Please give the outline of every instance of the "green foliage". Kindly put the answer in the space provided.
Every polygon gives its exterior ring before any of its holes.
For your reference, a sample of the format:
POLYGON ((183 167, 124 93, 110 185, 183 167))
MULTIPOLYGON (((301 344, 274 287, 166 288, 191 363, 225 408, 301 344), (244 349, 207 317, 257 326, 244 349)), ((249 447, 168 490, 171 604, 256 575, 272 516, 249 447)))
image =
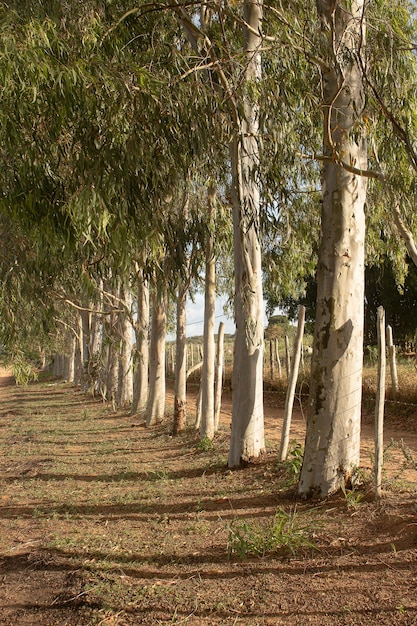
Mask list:
POLYGON ((213 447, 213 443, 211 439, 208 437, 204 437, 197 443, 196 448, 199 452, 206 452, 210 451, 213 447))
POLYGON ((290 323, 290 321, 288 317, 284 315, 275 315, 268 318, 268 325, 265 331, 265 338, 267 339, 280 338, 293 334, 294 328, 290 323))
POLYGON ((33 362, 30 362, 25 355, 20 351, 6 355, 6 359, 5 361, 6 365, 11 365, 14 377, 18 385, 26 385, 32 381, 37 380, 38 375, 33 362))
POLYGON ((379 267, 374 266, 366 268, 365 275, 366 282, 365 291, 366 299, 365 322, 365 340, 372 344, 376 344, 376 314, 378 306, 383 306, 385 311, 386 323, 392 327, 395 344, 403 344, 407 341, 413 340, 417 329, 417 319, 416 315, 417 301, 417 269, 411 261, 407 264, 407 273, 402 287, 397 284, 394 270, 390 261, 385 257, 379 267))
POLYGON ((147 479, 152 482, 159 481, 165 481, 169 479, 169 471, 165 468, 159 468, 148 473, 147 475, 147 479))
POLYGON ((304 453, 302 445, 296 440, 292 440, 290 443, 289 452, 288 450, 287 458, 283 463, 286 471, 295 479, 298 478, 299 474, 300 474, 303 461, 304 453))
POLYGON ((347 508, 355 508, 362 502, 364 498, 364 494, 354 488, 350 490, 343 485, 341 489, 346 502, 347 508))
POLYGON ((237 519, 233 520, 228 529, 228 554, 229 558, 234 555, 243 560, 251 556, 262 557, 268 554, 277 553, 281 556, 292 556, 302 554, 309 550, 314 549, 315 545, 312 536, 310 524, 302 521, 295 510, 289 513, 279 508, 270 522, 264 523, 253 521, 237 519))

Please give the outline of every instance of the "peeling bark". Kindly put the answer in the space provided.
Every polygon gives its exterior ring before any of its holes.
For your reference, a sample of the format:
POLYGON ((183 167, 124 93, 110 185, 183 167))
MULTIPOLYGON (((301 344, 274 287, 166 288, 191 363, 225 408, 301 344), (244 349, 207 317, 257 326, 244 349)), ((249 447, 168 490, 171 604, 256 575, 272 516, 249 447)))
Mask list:
POLYGON ((364 45, 364 1, 346 3, 350 10, 337 5, 330 18, 324 11, 321 16, 329 41, 329 70, 323 74, 324 96, 323 104, 324 120, 324 150, 329 157, 335 156, 335 163, 330 157, 323 167, 322 237, 320 246, 317 274, 318 289, 305 453, 299 484, 299 493, 304 496, 316 495, 324 497, 348 483, 359 461, 361 405, 364 309, 364 259, 366 179, 350 172, 337 164, 337 157, 343 155, 343 160, 352 163, 365 171, 367 163, 366 141, 363 136, 357 139, 356 125, 364 107, 364 95, 358 58, 364 45))

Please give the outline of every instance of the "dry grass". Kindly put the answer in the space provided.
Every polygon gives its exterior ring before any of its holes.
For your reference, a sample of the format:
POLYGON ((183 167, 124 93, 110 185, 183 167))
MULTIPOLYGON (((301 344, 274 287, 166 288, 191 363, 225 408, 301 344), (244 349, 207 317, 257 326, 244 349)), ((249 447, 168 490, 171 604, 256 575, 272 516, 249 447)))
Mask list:
MULTIPOLYGON (((353 493, 340 494, 321 504, 295 501, 293 487, 299 463, 276 464, 279 410, 267 407, 270 450, 260 462, 233 473, 226 468, 229 433, 227 418, 211 449, 202 450, 192 428, 179 438, 171 437, 171 408, 164 423, 151 430, 144 427, 143 421, 84 396, 58 381, 42 380, 25 388, 8 387, 1 390, 0 429, 0 575, 0 625, 64 626, 158 624, 275 626, 280 624, 324 626, 412 624, 417 618, 415 588, 417 531, 413 495, 409 487, 409 477, 395 454, 405 455, 399 448, 391 449, 398 476, 394 490, 388 481, 383 505, 372 502, 372 486, 367 481, 353 493)), ((414 459, 414 446, 405 449, 414 459)))

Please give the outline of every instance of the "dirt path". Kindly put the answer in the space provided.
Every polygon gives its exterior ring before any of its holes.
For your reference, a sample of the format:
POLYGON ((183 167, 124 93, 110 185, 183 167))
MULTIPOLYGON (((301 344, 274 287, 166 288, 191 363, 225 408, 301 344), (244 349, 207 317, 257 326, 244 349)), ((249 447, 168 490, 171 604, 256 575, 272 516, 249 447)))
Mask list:
MULTIPOLYGON (((406 456, 409 452, 417 460, 417 407, 412 408, 410 412, 410 406, 404 416, 395 412, 395 405, 390 404, 384 430, 384 445, 386 449, 384 470, 391 479, 395 479, 400 472, 401 479, 417 483, 417 470, 409 469, 406 456)), ((276 392, 267 391, 265 395, 264 411, 265 415, 265 436, 267 447, 278 447, 280 442, 284 410, 276 392)), ((372 412, 363 417, 361 429, 361 468, 367 472, 371 472, 374 452, 374 425, 372 412)), ((294 407, 290 435, 290 439, 304 444, 306 425, 306 416, 300 407, 300 403, 295 402, 294 407)), ((222 401, 221 422, 226 426, 230 424, 232 405, 231 394, 224 394, 222 401)), ((196 398, 195 391, 188 394, 189 411, 192 419, 196 398)), ((167 402, 169 406, 173 406, 173 391, 168 389, 167 402)), ((399 413, 404 412, 404 405, 397 403, 399 413)))
MULTIPOLYGON (((283 417, 282 398, 268 390, 265 399, 267 454, 258 462, 236 472, 226 469, 232 397, 224 395, 221 429, 211 450, 200 450, 193 428, 177 438, 171 437, 173 393, 167 391, 168 420, 149 430, 142 421, 54 380, 21 388, 12 385, 11 371, 0 371, 0 626, 254 626, 417 626, 417 533, 414 470, 404 467, 405 455, 399 446, 391 448, 386 460, 383 501, 375 504, 369 484, 357 493, 364 499, 348 501, 341 493, 321 503, 299 502, 294 497, 294 476, 276 463, 283 417), (232 530, 258 532, 258 543, 280 512, 293 514, 316 548, 288 550, 279 546, 259 557, 250 552, 241 558, 237 550, 251 547, 251 534, 230 553, 232 530)), ((417 456, 417 437, 413 413, 396 412, 388 408, 386 442, 403 438, 406 452, 417 456)), ((370 470, 373 442, 372 416, 363 418, 362 465, 370 470)), ((296 405, 290 438, 303 442, 305 426, 301 409, 296 405)), ((196 393, 189 391, 189 419, 191 423, 196 393)))
POLYGON ((0 388, 3 387, 9 386, 14 384, 14 379, 13 374, 11 369, 5 368, 0 366, 0 388))

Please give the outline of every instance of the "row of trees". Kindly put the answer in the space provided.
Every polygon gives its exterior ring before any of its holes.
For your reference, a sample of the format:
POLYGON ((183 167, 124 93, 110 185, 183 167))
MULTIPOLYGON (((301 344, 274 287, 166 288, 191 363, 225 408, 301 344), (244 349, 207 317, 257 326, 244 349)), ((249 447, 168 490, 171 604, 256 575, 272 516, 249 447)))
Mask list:
POLYGON ((317 1, 317 6, 280 1, 268 4, 258 0, 194 3, 138 3, 91 0, 82 4, 53 2, 38 5, 21 0, 1 8, 0 78, 3 86, 0 124, 2 157, 0 231, 2 239, 0 317, 2 341, 17 364, 36 350, 76 355, 74 372, 90 374, 102 395, 121 403, 132 402, 134 411, 146 409, 148 426, 162 418, 164 407, 164 345, 169 301, 176 303, 177 353, 175 431, 185 426, 185 296, 205 277, 205 312, 201 434, 214 435, 214 289, 229 292, 236 320, 230 467, 258 457, 264 451, 262 370, 264 341, 263 304, 265 297, 271 307, 289 297, 300 297, 309 276, 316 276, 317 296, 311 390, 304 461, 298 490, 302 496, 326 495, 347 483, 359 459, 365 257, 374 264, 389 257, 399 284, 406 277, 406 249, 412 257, 416 158, 414 150, 416 99, 415 25, 412 9, 405 0, 393 7, 384 0, 317 1), (136 335, 134 392, 129 381, 132 327, 136 335))

